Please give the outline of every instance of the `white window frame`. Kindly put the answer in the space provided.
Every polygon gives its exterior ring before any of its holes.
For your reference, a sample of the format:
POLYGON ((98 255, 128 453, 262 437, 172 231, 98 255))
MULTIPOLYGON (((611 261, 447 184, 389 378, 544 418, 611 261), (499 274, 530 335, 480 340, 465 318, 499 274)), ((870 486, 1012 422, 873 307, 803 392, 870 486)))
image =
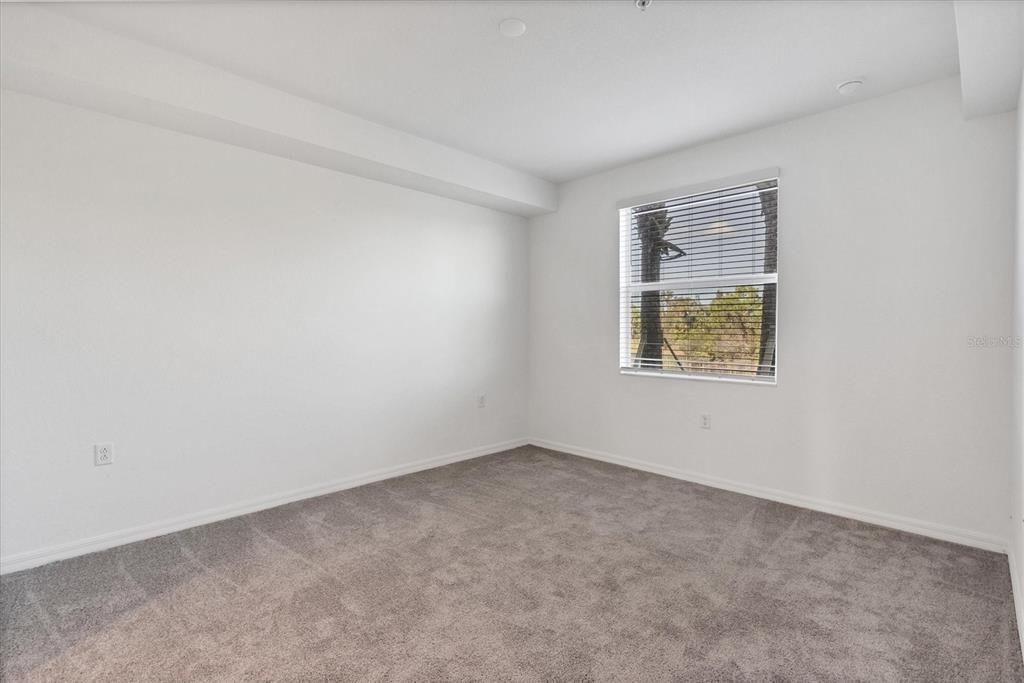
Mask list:
POLYGON ((781 193, 781 174, 779 168, 769 168, 758 171, 632 198, 618 202, 619 222, 620 282, 618 366, 620 375, 663 377, 678 379, 733 383, 748 385, 777 386, 781 351, 779 324, 780 296, 778 272, 781 268, 777 242, 776 273, 690 278, 673 278, 654 283, 631 283, 630 247, 632 236, 631 209, 643 205, 683 198, 699 194, 751 184, 766 180, 776 180, 776 200, 781 225, 781 207, 778 198, 781 193), (775 373, 769 378, 746 377, 731 375, 716 375, 712 373, 686 373, 675 370, 633 367, 630 349, 630 325, 625 323, 630 319, 632 294, 644 291, 691 287, 695 284, 709 286, 732 286, 776 283, 775 320, 775 373))

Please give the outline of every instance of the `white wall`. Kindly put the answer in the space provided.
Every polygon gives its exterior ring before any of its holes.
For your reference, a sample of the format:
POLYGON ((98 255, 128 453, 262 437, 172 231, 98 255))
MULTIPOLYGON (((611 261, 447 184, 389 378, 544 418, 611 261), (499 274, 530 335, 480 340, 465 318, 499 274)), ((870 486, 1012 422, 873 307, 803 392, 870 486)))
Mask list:
POLYGON ((564 185, 557 213, 531 219, 530 434, 534 439, 641 461, 703 479, 826 502, 834 510, 886 515, 908 527, 991 547, 1005 548, 1009 487, 1011 356, 1005 349, 970 347, 968 337, 1006 335, 1013 259, 1014 115, 964 122, 955 78, 620 168, 564 185), (777 166, 781 168, 780 204, 779 381, 776 387, 620 375, 617 370, 617 200, 777 166), (700 413, 712 414, 711 431, 697 428, 700 413))
MULTIPOLYGON (((1011 482, 1012 490, 1009 521, 1011 569, 1013 576, 1017 610, 1017 621, 1024 648, 1024 349, 1018 344, 1014 350, 1013 395, 1013 438, 1011 454, 1011 482)), ((1017 112, 1017 207, 1015 275, 1014 288, 1013 335, 1016 341, 1024 340, 1024 73, 1022 79, 1017 112)))
POLYGON ((1014 387, 1011 352, 969 347, 968 337, 1005 334, 1013 269, 1014 115, 963 122, 956 83, 952 79, 632 165, 565 185, 559 212, 530 221, 529 239, 518 218, 4 91, 0 169, 2 375, 0 379, 0 553, 7 560, 179 520, 208 511, 525 437, 621 456, 703 478, 920 522, 920 529, 995 547, 1007 543, 1006 510, 1022 508, 1007 473, 1011 426, 1022 414, 1005 400, 1014 387), (617 200, 775 165, 780 167, 780 385, 772 387, 625 376, 617 374, 617 200), (110 468, 92 467, 92 443, 114 441, 118 462, 110 468), (712 413, 713 430, 697 429, 698 414, 712 413))
POLYGON ((525 431, 528 236, 523 219, 5 91, 2 100, 2 267, 2 456, 0 460, 0 534, 4 559, 176 518, 521 437, 525 431), (113 441, 117 460, 112 467, 92 467, 92 443, 113 441), (477 409, 477 395, 487 393, 487 408, 477 409))

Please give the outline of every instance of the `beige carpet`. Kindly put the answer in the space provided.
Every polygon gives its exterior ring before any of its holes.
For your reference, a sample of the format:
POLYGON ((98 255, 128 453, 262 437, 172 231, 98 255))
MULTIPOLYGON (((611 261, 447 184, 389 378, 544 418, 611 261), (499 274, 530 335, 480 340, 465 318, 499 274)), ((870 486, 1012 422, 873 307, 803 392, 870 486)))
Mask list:
POLYGON ((194 681, 435 680, 1020 681, 1022 669, 1006 557, 544 450, 528 447, 339 493, 3 577, 1 654, 3 681, 194 681))

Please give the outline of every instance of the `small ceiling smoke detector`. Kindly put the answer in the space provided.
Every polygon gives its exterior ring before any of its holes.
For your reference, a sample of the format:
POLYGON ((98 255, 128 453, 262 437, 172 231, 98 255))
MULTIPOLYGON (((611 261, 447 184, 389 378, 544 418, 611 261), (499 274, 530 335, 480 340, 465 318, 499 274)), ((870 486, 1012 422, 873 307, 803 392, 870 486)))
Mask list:
POLYGON ((836 87, 838 93, 843 96, 852 96, 858 93, 864 84, 863 79, 855 79, 839 83, 836 87))
POLYGON ((504 36, 510 38, 516 38, 522 36, 526 31, 526 25, 522 20, 515 18, 507 18, 500 23, 499 28, 499 32, 504 36))
POLYGON ((642 11, 644 11, 653 4, 653 0, 635 0, 636 7, 642 11))

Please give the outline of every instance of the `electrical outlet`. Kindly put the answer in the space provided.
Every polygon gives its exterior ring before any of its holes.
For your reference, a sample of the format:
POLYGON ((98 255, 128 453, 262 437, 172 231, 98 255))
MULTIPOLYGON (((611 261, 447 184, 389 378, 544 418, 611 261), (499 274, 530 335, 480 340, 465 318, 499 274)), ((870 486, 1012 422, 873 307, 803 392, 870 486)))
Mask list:
POLYGON ((708 414, 701 414, 700 417, 700 428, 705 429, 711 430, 711 416, 708 414))
POLYGON ((477 408, 480 409, 486 408, 486 395, 478 395, 477 402, 477 408))
POLYGON ((113 444, 110 443, 94 444, 94 466, 103 466, 113 464, 114 456, 114 449, 113 444))

